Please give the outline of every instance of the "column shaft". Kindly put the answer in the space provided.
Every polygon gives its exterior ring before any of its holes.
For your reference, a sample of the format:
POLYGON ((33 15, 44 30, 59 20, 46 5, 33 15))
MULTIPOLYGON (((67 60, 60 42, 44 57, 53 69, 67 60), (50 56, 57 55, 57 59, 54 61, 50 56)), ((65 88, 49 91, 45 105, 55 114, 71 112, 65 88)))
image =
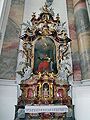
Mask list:
POLYGON ((76 34, 75 21, 74 23, 75 19, 74 21, 74 16, 73 1, 71 0, 66 0, 67 4, 67 9, 68 19, 69 31, 70 37, 72 40, 71 48, 72 50, 72 55, 73 69, 73 74, 74 80, 81 80, 81 74, 80 63, 78 51, 78 44, 76 34))
POLYGON ((82 76, 82 80, 89 79, 90 79, 90 26, 88 14, 86 5, 85 0, 73 0, 74 11, 76 26, 76 28, 78 40, 79 53, 80 57, 80 63, 82 76))

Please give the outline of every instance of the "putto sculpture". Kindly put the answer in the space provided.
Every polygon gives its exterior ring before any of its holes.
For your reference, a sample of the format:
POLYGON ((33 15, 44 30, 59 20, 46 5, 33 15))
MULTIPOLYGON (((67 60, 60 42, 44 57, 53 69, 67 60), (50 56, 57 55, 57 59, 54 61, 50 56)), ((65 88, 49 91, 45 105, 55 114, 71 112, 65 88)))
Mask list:
POLYGON ((49 8, 52 4, 54 0, 46 0, 46 3, 49 8))

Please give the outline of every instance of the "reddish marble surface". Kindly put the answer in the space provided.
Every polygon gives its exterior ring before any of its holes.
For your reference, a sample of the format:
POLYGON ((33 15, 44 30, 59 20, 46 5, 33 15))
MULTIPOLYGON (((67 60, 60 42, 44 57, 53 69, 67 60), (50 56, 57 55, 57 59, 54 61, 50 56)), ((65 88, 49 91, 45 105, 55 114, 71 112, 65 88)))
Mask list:
POLYGON ((90 24, 88 14, 85 0, 81 1, 81 0, 78 2, 78 0, 75 1, 77 2, 73 1, 74 5, 74 10, 75 18, 76 26, 77 36, 79 49, 80 61, 81 70, 82 76, 81 74, 82 80, 90 79, 90 24))
POLYGON ((80 80, 81 80, 81 76, 80 63, 78 49, 78 44, 76 32, 75 21, 74 16, 73 1, 71 0, 66 0, 67 4, 67 9, 68 19, 69 29, 70 37, 72 40, 71 48, 72 52, 72 56, 73 68, 73 77, 75 81, 80 80))
POLYGON ((16 78, 16 71, 17 61, 18 51, 17 51, 19 44, 19 35, 21 27, 22 20, 23 14, 24 2, 21 2, 17 4, 16 2, 12 0, 12 2, 9 15, 8 21, 5 34, 4 40, 3 44, 2 51, 0 58, 0 79, 15 80, 16 78))

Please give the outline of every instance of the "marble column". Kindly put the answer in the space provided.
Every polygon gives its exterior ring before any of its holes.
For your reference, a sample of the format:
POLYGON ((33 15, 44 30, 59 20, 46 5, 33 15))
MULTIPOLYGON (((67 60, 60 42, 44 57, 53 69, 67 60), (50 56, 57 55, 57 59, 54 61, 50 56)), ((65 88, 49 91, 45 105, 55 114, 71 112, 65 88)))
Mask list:
POLYGON ((5 34, 3 40, 2 51, 0 57, 0 78, 4 80, 4 79, 9 80, 16 80, 16 71, 17 63, 18 49, 17 51, 19 44, 19 37, 21 26, 20 24, 22 23, 24 10, 24 2, 19 3, 18 1, 18 5, 15 1, 11 1, 13 2, 11 3, 10 0, 7 0, 7 4, 8 2, 6 9, 7 10, 5 13, 6 15, 5 14, 4 16, 3 25, 7 24, 6 27, 5 34), (5 20, 8 18, 7 22, 4 22, 4 20, 5 20), (8 7, 10 7, 10 10, 8 10, 8 7), (8 12, 9 15, 8 16, 7 15, 7 11, 8 12), (9 4, 12 3, 11 4, 11 8, 9 4), (7 17, 6 19, 6 16, 7 16, 7 17))
POLYGON ((82 80, 90 79, 90 24, 88 14, 86 5, 85 0, 73 0, 74 14, 75 15, 76 29, 78 40, 78 45, 80 58, 81 74, 82 80))
POLYGON ((67 5, 67 9, 68 21, 69 31, 70 37, 72 40, 71 46, 72 56, 72 60, 73 64, 72 62, 73 66, 73 77, 74 81, 81 80, 81 74, 80 63, 78 51, 78 44, 76 34, 75 21, 74 23, 75 19, 74 21, 74 16, 73 1, 71 0, 66 0, 67 5))

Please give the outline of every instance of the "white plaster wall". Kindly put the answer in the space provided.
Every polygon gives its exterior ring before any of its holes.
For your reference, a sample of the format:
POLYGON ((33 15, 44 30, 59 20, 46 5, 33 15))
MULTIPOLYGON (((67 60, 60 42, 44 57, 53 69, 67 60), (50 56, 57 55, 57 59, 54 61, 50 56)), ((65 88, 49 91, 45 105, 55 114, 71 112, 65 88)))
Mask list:
POLYGON ((76 119, 74 120, 90 120, 90 86, 89 85, 85 85, 81 84, 79 85, 77 85, 73 86, 72 91, 74 104, 75 106, 75 117, 76 119))
MULTIPOLYGON (((11 80, 5 80, 1 79, 3 80, 0 79, 0 120, 13 120, 15 115, 15 106, 17 103, 17 83, 16 85, 15 81, 11 80)), ((4 36, 6 28, 8 18, 11 2, 11 0, 0 0, 0 31, 1 35, 0 40, 0 54, 1 52, 3 41, 4 36)))
POLYGON ((0 80, 0 120, 14 120, 15 112, 15 106, 17 103, 17 86, 14 81, 2 80, 0 80))

